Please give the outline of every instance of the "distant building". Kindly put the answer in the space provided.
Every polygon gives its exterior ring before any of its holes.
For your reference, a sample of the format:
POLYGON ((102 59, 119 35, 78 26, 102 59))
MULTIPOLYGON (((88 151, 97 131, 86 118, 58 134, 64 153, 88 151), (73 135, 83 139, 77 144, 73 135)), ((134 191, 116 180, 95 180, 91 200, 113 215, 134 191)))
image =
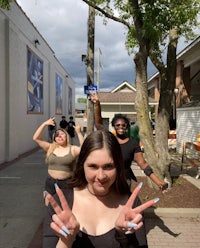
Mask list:
MULTIPOLYGON (((136 89, 131 84, 126 81, 124 81, 112 90, 113 91, 107 92, 99 92, 99 96, 101 104, 102 116, 105 127, 106 126, 111 130, 112 130, 111 121, 115 114, 122 113, 120 114, 124 114, 131 120, 129 121, 135 122, 137 119, 137 114, 135 109, 135 105, 136 89)), ((157 104, 152 98, 149 98, 149 105, 153 106, 157 104)))
MULTIPOLYGON (((175 91, 176 97, 176 107, 180 107, 190 102, 196 102, 200 101, 200 36, 197 38, 177 55, 177 70, 175 91)), ((160 93, 160 76, 158 71, 148 80, 148 95, 152 98, 157 102, 159 101, 160 93)))
MULTIPOLYGON (((200 134, 200 36, 197 38, 177 55, 177 68, 176 83, 173 101, 172 103, 173 111, 173 120, 176 122, 177 151, 182 152, 183 143, 187 141, 196 141, 198 132, 200 134)), ((160 93, 160 76, 157 71, 148 81, 148 95, 152 98, 157 102, 159 101, 160 93)), ((155 112, 157 112, 157 104, 155 107, 155 112)))
POLYGON ((86 110, 87 104, 85 103, 75 103, 75 116, 78 117, 83 117, 83 116, 86 112, 86 110))

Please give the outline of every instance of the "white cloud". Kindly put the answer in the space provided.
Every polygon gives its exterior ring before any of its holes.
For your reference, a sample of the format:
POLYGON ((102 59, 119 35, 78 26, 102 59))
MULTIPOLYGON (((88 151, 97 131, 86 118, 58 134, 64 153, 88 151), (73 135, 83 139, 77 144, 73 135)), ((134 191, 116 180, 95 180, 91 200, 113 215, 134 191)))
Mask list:
MULTIPOLYGON (((87 32, 88 6, 82 0, 50 0, 46 1, 36 0, 17 0, 18 3, 45 39, 55 53, 55 54, 69 74, 70 74, 76 83, 76 92, 77 96, 84 95, 84 85, 86 85, 86 65, 81 60, 81 55, 87 53, 87 32)), ((102 50, 101 61, 103 67, 100 72, 100 82, 101 90, 111 90, 125 80, 131 83, 135 82, 135 66, 133 60, 133 56, 129 56, 125 48, 125 38, 126 29, 122 24, 109 20, 106 26, 103 23, 103 19, 99 17, 96 17, 95 26, 95 71, 97 71, 97 66, 98 48, 102 50)), ((156 71, 150 63, 148 70, 148 75, 151 75, 156 71)))
MULTIPOLYGON (((87 53, 87 31, 88 7, 85 3, 79 0, 56 0, 43 1, 35 0, 17 0, 18 3, 42 35, 53 50, 60 61, 72 77, 76 83, 76 94, 84 96, 83 87, 86 83, 86 66, 81 60, 81 55, 87 53)), ((121 82, 125 80, 132 82, 134 81, 134 66, 132 58, 128 56, 124 43, 125 42, 124 27, 120 24, 110 20, 105 27, 102 18, 96 16, 95 35, 95 71, 97 71, 97 52, 99 47, 102 51, 101 60, 103 67, 100 72, 101 89, 112 89, 121 82)))

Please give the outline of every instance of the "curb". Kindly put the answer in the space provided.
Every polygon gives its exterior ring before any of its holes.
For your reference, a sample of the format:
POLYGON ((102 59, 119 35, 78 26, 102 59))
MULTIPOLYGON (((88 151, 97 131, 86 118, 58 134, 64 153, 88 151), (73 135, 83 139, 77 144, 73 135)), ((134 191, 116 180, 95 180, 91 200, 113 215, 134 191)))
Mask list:
POLYGON ((182 177, 189 181, 189 182, 195 186, 199 189, 200 189, 200 180, 192 177, 186 174, 184 174, 180 176, 182 176, 182 177))
MULTIPOLYGON (((200 208, 162 208, 150 207, 144 211, 144 215, 147 217, 153 218, 160 217, 166 217, 171 218, 169 217, 176 218, 196 218, 200 219, 200 208)), ((192 184, 199 189, 200 189, 200 179, 197 179, 192 177, 187 174, 181 174, 179 175, 188 181, 192 184)), ((134 170, 134 174, 137 176, 144 176, 143 172, 137 167, 135 168, 138 168, 134 170)))
POLYGON ((23 153, 24 154, 17 155, 19 156, 13 159, 13 160, 1 163, 0 164, 0 170, 2 170, 9 166, 15 164, 13 163, 17 162, 23 158, 28 157, 30 155, 31 155, 40 150, 40 148, 36 147, 28 151, 23 153))
MULTIPOLYGON (((150 218, 157 217, 164 217, 187 218, 200 218, 200 209, 198 208, 156 208, 150 207, 152 208, 149 208, 144 211, 144 215, 147 217, 152 217, 150 218)), ((200 189, 200 185, 198 179, 195 179, 188 175, 184 174, 185 175, 179 175, 181 176, 187 180, 199 189, 200 189)))

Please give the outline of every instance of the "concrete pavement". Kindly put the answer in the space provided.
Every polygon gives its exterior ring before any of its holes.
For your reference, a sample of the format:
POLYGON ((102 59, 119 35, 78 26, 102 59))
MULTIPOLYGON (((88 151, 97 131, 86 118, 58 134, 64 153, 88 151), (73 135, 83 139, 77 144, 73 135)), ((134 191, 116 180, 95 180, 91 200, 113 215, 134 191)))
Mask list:
MULTIPOLYGON (((41 248, 42 226, 44 206, 42 195, 45 180, 47 172, 47 168, 44 163, 45 153, 41 150, 37 151, 19 159, 8 165, 0 171, 0 248, 41 248)), ((160 209, 158 208, 146 214, 147 239, 148 237, 149 248, 166 248, 170 247, 183 248, 198 248, 200 243, 200 237, 199 233, 200 227, 200 218, 199 209, 160 209), (190 214, 188 216, 188 210, 190 214)), ((143 173, 135 166, 136 173, 143 173)), ((195 181, 200 185, 200 180, 195 181)))
POLYGON ((21 158, 9 164, 2 170, 0 170, 0 248, 27 248, 35 233, 43 219, 43 206, 44 208, 42 194, 47 171, 47 167, 44 163, 45 153, 41 150, 38 151, 21 158))

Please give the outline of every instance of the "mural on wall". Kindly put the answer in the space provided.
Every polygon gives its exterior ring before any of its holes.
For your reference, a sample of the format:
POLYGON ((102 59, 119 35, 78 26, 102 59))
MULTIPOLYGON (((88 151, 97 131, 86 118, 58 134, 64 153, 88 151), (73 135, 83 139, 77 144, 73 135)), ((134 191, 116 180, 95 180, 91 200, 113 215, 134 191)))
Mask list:
POLYGON ((70 86, 68 89, 68 114, 71 115, 72 115, 72 89, 70 86))
POLYGON ((27 98, 27 113, 43 113, 43 61, 38 57, 29 49, 27 49, 27 98))
POLYGON ((56 73, 56 114, 62 114, 62 89, 63 83, 62 78, 58 75, 56 73))

